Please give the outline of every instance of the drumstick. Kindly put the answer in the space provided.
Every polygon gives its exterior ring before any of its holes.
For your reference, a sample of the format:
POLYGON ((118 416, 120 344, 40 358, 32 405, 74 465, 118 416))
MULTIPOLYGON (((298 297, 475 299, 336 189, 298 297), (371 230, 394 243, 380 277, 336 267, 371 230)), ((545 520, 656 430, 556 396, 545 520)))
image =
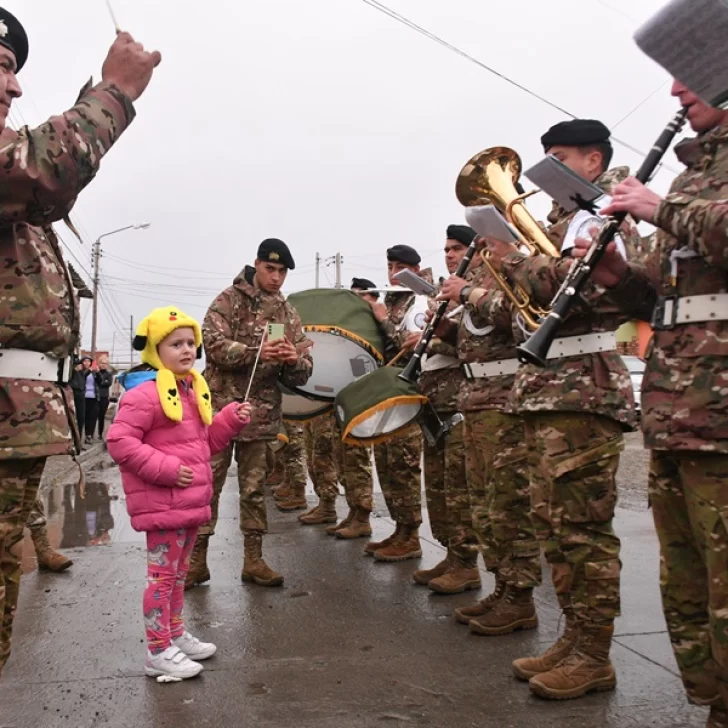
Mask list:
POLYGON ((266 321, 263 328, 263 333, 259 347, 258 347, 251 375, 243 401, 248 401, 249 394, 251 390, 253 379, 256 371, 260 356, 262 348, 266 338, 268 323, 268 321, 266 321))
POLYGON ((411 353, 409 350, 401 349, 390 362, 387 363, 386 366, 392 366, 404 356, 407 354, 411 353))
POLYGON ((117 34, 122 32, 120 27, 115 16, 110 0, 106 0, 106 4, 117 34))

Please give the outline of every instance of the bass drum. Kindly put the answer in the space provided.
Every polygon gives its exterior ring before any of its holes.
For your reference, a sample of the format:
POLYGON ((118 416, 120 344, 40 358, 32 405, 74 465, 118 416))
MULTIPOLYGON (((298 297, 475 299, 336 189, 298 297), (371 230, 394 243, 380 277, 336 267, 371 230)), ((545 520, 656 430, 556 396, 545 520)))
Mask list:
POLYGON ((384 442, 416 425, 428 404, 428 399, 417 391, 417 387, 399 378, 401 368, 389 366, 377 370, 348 385, 340 392, 335 401, 335 413, 341 427, 343 442, 354 445, 367 446, 384 442))
POLYGON ((305 385, 292 389, 293 393, 308 398, 331 403, 344 387, 380 367, 384 360, 384 343, 379 327, 368 304, 352 291, 337 289, 313 289, 289 295, 288 301, 297 311, 301 319, 303 330, 308 338, 315 343, 310 352, 314 362, 313 373, 305 385))
POLYGON ((290 390, 279 384, 282 394, 282 409, 283 419, 298 422, 304 422, 329 412, 333 409, 333 404, 305 397, 290 390))

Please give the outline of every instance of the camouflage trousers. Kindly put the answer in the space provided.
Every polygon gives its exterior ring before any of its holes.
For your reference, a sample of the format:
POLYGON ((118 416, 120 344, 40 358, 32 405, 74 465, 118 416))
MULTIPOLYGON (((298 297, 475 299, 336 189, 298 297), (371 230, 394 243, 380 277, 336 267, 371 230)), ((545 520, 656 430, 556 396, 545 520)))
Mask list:
POLYGON ((540 552, 530 515, 530 499, 527 456, 523 420, 519 417, 505 414, 497 410, 485 410, 465 413, 466 472, 473 527, 487 568, 496 573, 507 583, 518 588, 532 588, 541 584, 540 552))
POLYGON ((333 414, 325 414, 308 421, 304 424, 304 439, 308 469, 316 495, 324 502, 334 502, 339 493, 337 464, 340 459, 341 441, 335 419, 333 414))
POLYGON ((375 462, 381 488, 391 517, 398 524, 410 527, 418 527, 422 523, 421 506, 421 471, 422 435, 419 426, 413 426, 404 433, 374 447, 375 462))
POLYGON ((342 442, 339 434, 338 438, 339 448, 339 470, 341 483, 344 488, 347 505, 350 509, 359 508, 368 512, 373 511, 373 484, 371 454, 371 449, 347 444, 342 442))
POLYGON ((691 452, 671 452, 653 451, 650 464, 649 489, 655 524, 661 547, 660 579, 663 607, 675 657, 689 698, 697 704, 716 704, 728 707, 728 455, 691 452))
POLYGON ((302 423, 286 422, 286 429, 289 441, 279 453, 283 463, 285 482, 292 487, 301 486, 304 490, 307 481, 306 468, 306 454, 305 449, 304 426, 302 423))
POLYGON ((26 525, 31 511, 36 501, 42 475, 45 465, 45 458, 0 461, 0 675, 10 655, 13 622, 16 610, 20 588, 23 529, 26 525))
POLYGON ((214 534, 218 516, 219 500, 234 453, 237 463, 237 471, 239 487, 239 507, 240 529, 245 534, 263 534, 267 532, 267 515, 264 494, 264 487, 267 475, 267 461, 266 452, 269 448, 266 441, 260 440, 249 442, 236 441, 211 459, 213 478, 213 494, 211 506, 212 513, 210 521, 199 528, 199 534, 210 536, 214 534))
POLYGON ((433 536, 446 548, 462 560, 474 562, 477 558, 478 544, 473 528, 466 474, 466 463, 464 434, 465 426, 461 423, 456 426, 433 447, 424 439, 424 470, 425 490, 429 520, 433 536))
POLYGON ((552 577, 558 600, 563 610, 573 611, 583 629, 595 629, 612 624, 620 609, 620 542, 612 526, 617 498, 616 473, 624 443, 621 427, 613 420, 595 414, 556 412, 552 413, 525 413, 524 419, 529 459, 531 487, 531 513, 537 536, 552 570, 552 577))
POLYGON ((41 499, 37 497, 32 507, 26 524, 28 528, 39 528, 46 525, 46 521, 45 510, 41 499))

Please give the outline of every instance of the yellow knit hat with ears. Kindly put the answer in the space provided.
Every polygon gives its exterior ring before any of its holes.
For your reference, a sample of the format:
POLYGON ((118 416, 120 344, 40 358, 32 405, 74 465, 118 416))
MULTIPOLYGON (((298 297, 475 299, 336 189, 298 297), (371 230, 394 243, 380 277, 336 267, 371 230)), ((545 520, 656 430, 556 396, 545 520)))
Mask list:
MULTIPOLYGON (((179 395, 177 380, 173 372, 165 368, 158 355, 157 346, 170 334, 178 328, 191 328, 194 333, 194 340, 197 347, 197 358, 201 358, 202 335, 199 323, 175 306, 155 309, 139 324, 133 344, 135 349, 141 352, 141 361, 158 370, 156 382, 161 405, 166 416, 176 422, 181 422, 183 418, 182 404, 179 395)), ((193 380, 193 389, 196 395, 199 411, 204 424, 210 425, 212 421, 212 406, 209 388, 203 376, 193 369, 189 373, 193 380)))

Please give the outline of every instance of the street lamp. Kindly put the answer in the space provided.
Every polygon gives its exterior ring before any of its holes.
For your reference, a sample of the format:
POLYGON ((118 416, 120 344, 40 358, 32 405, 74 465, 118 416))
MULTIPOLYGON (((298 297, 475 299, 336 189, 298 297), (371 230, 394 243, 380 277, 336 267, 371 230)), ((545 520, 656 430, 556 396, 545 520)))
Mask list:
POLYGON ((92 256, 94 263, 93 296, 92 327, 92 359, 96 357, 98 313, 99 270, 100 265, 101 249, 101 240, 106 237, 131 229, 138 230, 148 229, 152 223, 144 223, 129 225, 110 231, 99 236, 93 245, 93 249, 92 256))

